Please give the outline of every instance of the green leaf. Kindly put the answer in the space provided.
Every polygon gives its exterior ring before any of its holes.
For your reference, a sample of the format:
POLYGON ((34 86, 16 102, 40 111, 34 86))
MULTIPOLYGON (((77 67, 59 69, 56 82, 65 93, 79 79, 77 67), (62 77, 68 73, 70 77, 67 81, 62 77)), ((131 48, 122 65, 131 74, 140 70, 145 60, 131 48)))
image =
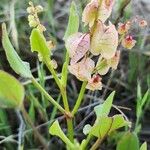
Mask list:
POLYGON ((147 150, 147 143, 145 142, 141 145, 140 150, 147 150))
POLYGON ((126 126, 130 126, 131 123, 125 120, 123 116, 121 115, 115 115, 113 118, 113 123, 112 121, 111 127, 108 134, 109 134, 114 131, 122 127, 126 126))
POLYGON ((1 70, 0 73, 0 107, 5 108, 18 108, 22 105, 24 98, 24 89, 20 82, 15 78, 11 75, 1 70))
POLYGON ((138 99, 142 99, 142 92, 140 82, 138 82, 137 87, 137 97, 138 99))
POLYGON ((68 146, 72 149, 74 149, 74 145, 66 136, 63 132, 61 128, 60 127, 58 120, 56 120, 49 129, 49 133, 53 135, 55 135, 61 138, 61 140, 65 142, 67 146, 68 146))
POLYGON ((94 110, 95 112, 97 117, 103 116, 105 116, 103 115, 108 116, 109 113, 112 106, 113 99, 115 94, 115 90, 114 92, 112 92, 109 96, 104 102, 104 103, 99 105, 95 107, 94 106, 94 110))
POLYGON ((38 29, 34 28, 31 33, 30 39, 30 43, 32 52, 36 51, 37 53, 38 51, 39 57, 42 57, 40 58, 45 59, 49 58, 50 54, 50 49, 49 49, 45 38, 43 34, 44 33, 41 33, 38 29))
POLYGON ((141 101, 141 107, 145 107, 144 106, 149 99, 148 98, 150 91, 148 89, 147 91, 144 95, 144 96, 141 101))
POLYGON ((64 41, 65 40, 71 35, 77 32, 78 32, 79 26, 79 16, 77 12, 77 7, 74 1, 73 3, 72 1, 71 5, 70 12, 69 20, 66 32, 64 37, 64 41))
POLYGON ((93 127, 91 127, 88 125, 86 125, 84 131, 85 129, 86 133, 88 133, 92 135, 102 139, 106 136, 110 134, 114 131, 124 126, 130 125, 128 124, 130 123, 126 121, 122 115, 116 115, 112 117, 102 116, 96 120, 95 125, 94 123, 93 127))
POLYGON ((13 47, 8 37, 7 30, 6 31, 6 26, 3 22, 2 27, 2 42, 7 58, 8 61, 11 67, 15 72, 23 77, 27 78, 31 78, 32 76, 29 65, 27 62, 22 61, 20 57, 19 57, 17 53, 13 47))
POLYGON ((124 135, 118 143, 117 145, 117 149, 115 150, 139 150, 139 141, 137 135, 135 133, 131 133, 129 132, 125 134, 124 135))
POLYGON ((89 133, 92 134, 92 135, 98 137, 96 138, 100 138, 103 139, 108 133, 111 127, 112 121, 113 123, 113 118, 107 117, 102 116, 100 119, 101 120, 97 120, 95 125, 93 127, 89 133))

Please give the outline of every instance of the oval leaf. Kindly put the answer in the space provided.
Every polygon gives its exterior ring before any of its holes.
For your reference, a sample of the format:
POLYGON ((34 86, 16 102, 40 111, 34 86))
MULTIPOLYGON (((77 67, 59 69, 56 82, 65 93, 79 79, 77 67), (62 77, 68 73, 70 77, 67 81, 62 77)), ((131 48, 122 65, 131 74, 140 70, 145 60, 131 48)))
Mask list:
POLYGON ((27 62, 22 61, 20 57, 19 57, 17 53, 13 47, 8 37, 7 30, 6 31, 6 26, 3 22, 2 27, 2 41, 3 47, 5 51, 7 58, 8 61, 11 67, 15 72, 23 77, 27 78, 31 78, 32 76, 29 65, 27 62))
POLYGON ((22 105, 24 97, 24 88, 18 80, 11 75, 1 70, 0 73, 0 107, 5 108, 18 108, 22 105))
POLYGON ((41 33, 38 29, 34 28, 31 33, 30 39, 30 43, 32 52, 34 52, 34 51, 38 52, 39 56, 45 59, 49 58, 50 54, 50 49, 49 49, 45 38, 43 34, 44 33, 41 33))

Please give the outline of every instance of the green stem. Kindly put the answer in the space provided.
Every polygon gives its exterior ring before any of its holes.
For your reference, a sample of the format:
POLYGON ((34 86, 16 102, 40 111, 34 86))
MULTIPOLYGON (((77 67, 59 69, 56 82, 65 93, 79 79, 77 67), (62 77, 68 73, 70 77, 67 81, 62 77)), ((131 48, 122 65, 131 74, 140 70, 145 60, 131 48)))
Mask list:
POLYGON ((67 80, 68 70, 69 58, 69 54, 67 51, 66 54, 65 63, 63 65, 62 72, 62 76, 61 80, 63 85, 66 86, 67 84, 67 80))
POLYGON ((86 89, 87 81, 84 81, 82 84, 80 92, 78 98, 74 107, 72 111, 72 115, 74 116, 78 110, 80 106, 83 99, 84 95, 86 89))
POLYGON ((82 144, 82 149, 85 150, 92 137, 91 133, 90 135, 89 133, 88 135, 85 142, 82 144))
POLYGON ((45 97, 55 106, 64 114, 66 114, 66 111, 63 109, 65 108, 63 108, 50 96, 45 90, 36 80, 33 76, 31 80, 32 82, 39 91, 44 94, 45 97))
POLYGON ((67 123, 68 133, 68 137, 71 142, 74 143, 74 135, 73 122, 72 118, 67 118, 67 123))
POLYGON ((60 89, 63 100, 64 107, 67 112, 70 112, 69 107, 67 96, 66 89, 67 88, 62 86, 61 89, 60 89))
POLYGON ((53 76, 53 77, 57 84, 60 89, 61 89, 61 84, 60 80, 57 75, 51 63, 51 60, 49 59, 45 59, 44 62, 49 70, 53 76))
POLYGON ((60 90, 63 100, 65 110, 69 112, 69 106, 66 93, 66 87, 62 86, 61 82, 56 73, 51 64, 49 59, 45 59, 44 62, 51 73, 53 75, 54 79, 56 82, 60 90))
MULTIPOLYGON (((67 96, 66 91, 67 79, 68 71, 69 57, 69 55, 67 51, 66 54, 65 63, 63 64, 62 73, 61 82, 63 86, 63 88, 62 92, 64 92, 63 96, 65 97, 63 97, 64 101, 64 105, 66 110, 70 111, 69 108, 70 107, 67 107, 68 100, 67 99, 66 94, 67 96)), ((73 144, 74 142, 74 136, 73 123, 73 119, 71 118, 67 118, 67 123, 68 133, 68 137, 73 144)))
MULTIPOLYGON (((51 73, 53 75, 54 79, 56 82, 60 90, 62 97, 65 110, 67 117, 66 115, 67 124, 68 132, 68 136, 72 143, 73 142, 75 141, 73 139, 74 137, 73 124, 70 112, 68 101, 66 91, 67 74, 67 69, 66 71, 64 75, 64 80, 65 82, 61 82, 52 66, 49 59, 45 59, 44 62, 51 73), (63 85, 61 84, 63 83, 63 85), (71 117, 68 117, 69 116, 71 117)), ((67 67, 69 60, 69 55, 66 54, 66 66, 67 67)), ((64 68, 66 69, 68 68, 66 68, 64 68)))

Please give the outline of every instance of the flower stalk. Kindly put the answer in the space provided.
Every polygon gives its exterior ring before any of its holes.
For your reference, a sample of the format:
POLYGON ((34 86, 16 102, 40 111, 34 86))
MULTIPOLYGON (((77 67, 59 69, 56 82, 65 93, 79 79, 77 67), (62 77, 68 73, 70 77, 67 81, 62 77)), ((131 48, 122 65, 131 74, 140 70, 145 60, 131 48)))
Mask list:
POLYGON ((77 99, 76 103, 72 111, 72 115, 74 116, 77 112, 80 106, 84 96, 86 88, 87 83, 85 80, 82 84, 79 95, 77 99))

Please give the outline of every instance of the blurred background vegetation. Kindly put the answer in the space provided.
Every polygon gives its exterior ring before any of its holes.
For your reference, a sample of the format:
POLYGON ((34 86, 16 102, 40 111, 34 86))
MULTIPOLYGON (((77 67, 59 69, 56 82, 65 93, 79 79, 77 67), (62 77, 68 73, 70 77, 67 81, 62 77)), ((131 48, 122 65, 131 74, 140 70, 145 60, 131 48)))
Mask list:
MULTIPOLYGON (((113 14, 111 17, 111 21, 117 25, 120 22, 124 22, 137 16, 143 18, 148 21, 148 28, 140 30, 135 24, 131 32, 134 38, 138 41, 133 50, 129 51, 119 47, 122 52, 118 70, 109 72, 103 79, 104 87, 102 91, 90 92, 92 91, 87 91, 84 99, 85 99, 74 123, 76 127, 75 129, 77 137, 79 141, 83 138, 82 129, 85 123, 94 121, 93 107, 104 100, 111 91, 116 90, 116 95, 114 104, 123 111, 130 121, 132 121, 132 130, 139 134, 140 142, 147 141, 150 145, 150 94, 144 95, 150 87, 150 30, 149 26, 150 20, 150 0, 116 0, 116 4, 114 8, 113 14), (144 101, 144 106, 139 102, 144 101)), ((50 92, 57 101, 61 103, 61 98, 59 95, 59 91, 53 81, 51 76, 47 71, 44 65, 37 62, 37 55, 30 51, 29 37, 30 35, 31 29, 28 25, 26 7, 27 9, 29 0, 0 0, 0 23, 6 22, 11 40, 14 46, 22 59, 27 61, 31 64, 32 72, 38 79, 40 83, 46 90, 50 92)), ((7 71, 15 76, 25 85, 26 91, 25 106, 27 111, 35 125, 39 130, 40 133, 46 138, 49 143, 50 149, 57 149, 59 144, 62 150, 64 147, 63 143, 55 137, 51 137, 48 132, 48 128, 53 120, 55 118, 59 118, 62 124, 65 122, 64 120, 57 111, 57 109, 52 107, 48 102, 46 104, 44 96, 35 89, 29 81, 24 80, 16 75, 12 70, 7 62, 5 54, 1 44, 0 45, 0 69, 7 71)), ((65 48, 63 38, 68 22, 69 9, 71 0, 34 0, 34 4, 39 4, 44 7, 44 11, 40 16, 41 21, 47 28, 45 35, 54 41, 56 47, 53 52, 53 56, 58 63, 58 75, 61 70, 63 59, 64 61, 65 48)), ((0 109, 0 149, 8 149, 12 150, 17 148, 17 140, 19 124, 19 119, 16 112, 13 110, 6 110, 0 109)), ((71 106, 75 103, 74 101, 80 88, 81 83, 73 76, 69 75, 67 91, 71 106)), ((27 125, 24 132, 25 136, 25 149, 42 149, 30 129, 30 125, 27 125)), ((120 134, 116 136, 112 136, 102 145, 102 149, 109 150, 115 149, 116 142, 119 138, 120 134)), ((82 13, 83 7, 87 4, 87 0, 74 0, 77 4, 80 17, 82 13)), ((86 29, 81 22, 80 27, 80 31, 85 31, 86 29)), ((113 109, 112 114, 118 111, 113 109)), ((64 126, 64 130, 65 132, 65 124, 64 126)))

